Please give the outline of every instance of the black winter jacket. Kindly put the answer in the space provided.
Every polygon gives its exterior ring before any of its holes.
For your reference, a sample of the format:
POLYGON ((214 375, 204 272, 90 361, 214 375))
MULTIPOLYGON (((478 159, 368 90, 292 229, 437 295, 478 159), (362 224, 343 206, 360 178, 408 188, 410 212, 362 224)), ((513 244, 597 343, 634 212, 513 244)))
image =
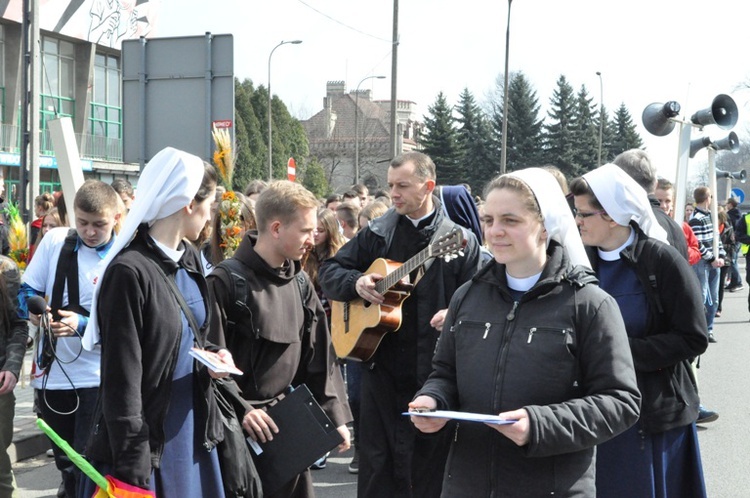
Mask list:
POLYGON ((437 400, 438 408, 490 414, 525 408, 529 414, 530 442, 522 448, 484 424, 462 422, 457 426, 443 482, 443 496, 492 497, 595 496, 595 445, 614 437, 635 423, 638 417, 639 395, 624 325, 615 301, 595 285, 596 280, 586 268, 570 266, 567 255, 554 239, 548 249, 549 259, 537 284, 515 303, 508 289, 504 265, 493 261, 483 268, 471 281, 460 288, 452 300, 433 363, 435 370, 417 395, 428 395, 437 400))
MULTIPOLYGON (((101 385, 94 425, 87 449, 87 457, 93 461, 112 464, 113 476, 127 483, 147 489, 152 468, 159 468, 165 440, 163 424, 169 404, 171 384, 182 331, 181 308, 163 277, 148 259, 157 262, 167 275, 172 279, 179 266, 158 248, 148 236, 147 226, 142 225, 134 240, 111 262, 103 277, 98 303, 98 311, 102 350, 101 385)), ((201 443, 208 452, 224 437, 210 385, 210 379, 204 366, 195 361, 196 386, 204 396, 196 395, 196 431, 205 434, 201 443)), ((195 334, 198 347, 217 349, 205 342, 206 328, 210 318, 207 286, 202 274, 198 253, 191 245, 183 242, 185 251, 179 263, 197 282, 207 304, 207 320, 195 334)))
MULTIPOLYGON (((645 235, 637 225, 633 225, 637 235, 634 243, 621 252, 621 258, 636 271, 638 278, 648 297, 649 311, 645 338, 630 337, 629 341, 642 398, 640 423, 647 432, 656 433, 687 425, 697 419, 699 402, 695 380, 689 365, 690 360, 702 354, 708 346, 707 328, 700 285, 691 267, 673 247, 645 235)), ((592 251, 588 257, 597 270, 598 256, 592 251)))

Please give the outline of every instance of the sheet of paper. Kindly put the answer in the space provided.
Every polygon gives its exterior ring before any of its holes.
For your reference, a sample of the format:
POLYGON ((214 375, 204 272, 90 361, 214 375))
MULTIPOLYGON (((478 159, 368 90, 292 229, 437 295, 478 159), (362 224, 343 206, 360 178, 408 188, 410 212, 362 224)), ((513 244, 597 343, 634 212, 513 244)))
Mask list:
POLYGON ((454 411, 436 410, 437 411, 423 412, 403 412, 403 415, 410 416, 419 416, 437 418, 444 418, 458 420, 504 425, 513 424, 519 420, 505 420, 496 415, 481 414, 475 413, 454 411))
POLYGON ((215 353, 193 347, 189 353, 192 357, 196 359, 213 371, 219 373, 228 373, 236 375, 243 375, 243 372, 237 368, 230 365, 225 362, 215 353))

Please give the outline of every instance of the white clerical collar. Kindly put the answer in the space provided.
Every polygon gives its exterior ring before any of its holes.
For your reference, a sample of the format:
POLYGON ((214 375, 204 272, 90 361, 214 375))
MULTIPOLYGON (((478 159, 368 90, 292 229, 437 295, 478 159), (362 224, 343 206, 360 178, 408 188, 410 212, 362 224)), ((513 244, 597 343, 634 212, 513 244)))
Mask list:
POLYGON ((155 245, 161 249, 167 256, 175 262, 175 263, 179 261, 186 249, 173 249, 163 244, 152 237, 151 238, 155 245))
POLYGON ((630 234, 626 242, 618 248, 614 250, 610 251, 605 251, 601 249, 598 249, 598 254, 599 258, 605 261, 616 261, 620 259, 620 253, 627 247, 634 243, 636 235, 634 229, 630 226, 630 234))
POLYGON ((431 212, 424 216, 418 219, 414 219, 406 215, 406 218, 410 221, 411 221, 415 228, 416 227, 420 224, 419 223, 433 215, 435 211, 435 209, 434 208, 431 212))
POLYGON ((541 276, 542 272, 536 274, 528 277, 522 278, 515 278, 506 272, 506 276, 509 288, 515 291, 524 292, 529 290, 537 283, 541 276))

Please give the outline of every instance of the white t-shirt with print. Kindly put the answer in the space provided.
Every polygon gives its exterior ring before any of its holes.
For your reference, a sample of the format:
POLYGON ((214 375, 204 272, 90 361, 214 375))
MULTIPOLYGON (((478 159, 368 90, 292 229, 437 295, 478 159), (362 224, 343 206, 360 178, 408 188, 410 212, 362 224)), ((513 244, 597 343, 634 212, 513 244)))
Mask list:
MULTIPOLYGON (((98 346, 93 352, 83 349, 80 338, 77 336, 57 338, 56 354, 59 361, 54 359, 45 388, 51 390, 64 390, 82 388, 98 387, 100 383, 100 350, 98 346)), ((43 291, 45 299, 50 303, 60 253, 69 229, 68 227, 59 227, 51 230, 44 236, 22 278, 22 282, 37 291, 43 291)), ((77 250, 79 281, 79 303, 85 309, 90 310, 96 277, 101 269, 101 264, 106 253, 101 253, 80 242, 77 250)), ((43 373, 37 364, 37 351, 34 352, 34 365, 31 382, 32 387, 40 390, 43 386, 43 373)), ((63 295, 63 307, 68 305, 67 283, 63 295)))

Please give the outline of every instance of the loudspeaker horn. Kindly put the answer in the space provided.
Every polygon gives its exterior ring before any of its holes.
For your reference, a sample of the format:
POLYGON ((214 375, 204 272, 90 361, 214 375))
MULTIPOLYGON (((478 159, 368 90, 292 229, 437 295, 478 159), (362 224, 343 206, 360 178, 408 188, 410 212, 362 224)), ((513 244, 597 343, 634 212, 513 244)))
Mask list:
POLYGON ((737 134, 734 132, 730 132, 728 136, 722 139, 713 142, 711 145, 714 149, 719 150, 728 150, 733 153, 737 153, 740 148, 739 140, 737 134))
POLYGON ((715 97, 710 107, 697 112, 691 117, 691 122, 697 125, 704 126, 714 124, 723 129, 731 129, 737 123, 738 117, 738 109, 736 103, 729 95, 721 94, 715 97))
POLYGON ((717 178, 730 178, 734 180, 738 180, 742 183, 745 183, 747 176, 746 170, 742 170, 738 172, 728 172, 720 170, 716 170, 717 178))
POLYGON ((679 103, 675 101, 671 101, 664 103, 652 103, 645 108, 642 114, 642 121, 644 126, 648 132, 656 136, 666 136, 674 129, 675 123, 669 119, 679 115, 680 109, 679 103))
POLYGON ((711 145, 712 145, 712 140, 708 137, 703 137, 698 139, 692 140, 690 144, 690 148, 689 157, 693 158, 698 151, 711 145))

